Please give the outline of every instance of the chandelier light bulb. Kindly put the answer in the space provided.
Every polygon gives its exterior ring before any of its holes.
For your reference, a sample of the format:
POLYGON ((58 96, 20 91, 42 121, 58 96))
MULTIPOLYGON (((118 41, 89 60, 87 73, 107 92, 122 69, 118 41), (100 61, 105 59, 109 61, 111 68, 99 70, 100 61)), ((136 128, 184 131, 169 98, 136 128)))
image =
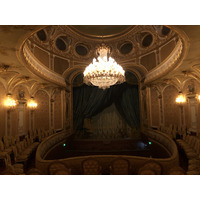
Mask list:
POLYGON ((125 73, 123 69, 120 65, 118 65, 114 59, 110 57, 108 59, 108 54, 109 50, 108 47, 100 47, 98 51, 97 49, 99 55, 97 59, 94 58, 92 63, 87 66, 83 74, 84 74, 84 82, 89 85, 92 85, 97 86, 102 89, 104 89, 108 88, 113 85, 123 83, 125 80, 125 73))

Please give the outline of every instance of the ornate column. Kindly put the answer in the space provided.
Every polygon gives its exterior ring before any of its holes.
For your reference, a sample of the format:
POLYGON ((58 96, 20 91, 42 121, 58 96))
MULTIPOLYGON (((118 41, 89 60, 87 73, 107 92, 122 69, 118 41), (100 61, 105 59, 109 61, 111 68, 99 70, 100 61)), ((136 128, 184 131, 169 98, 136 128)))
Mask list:
POLYGON ((11 122, 11 113, 10 112, 12 111, 8 109, 6 112, 6 131, 5 129, 6 133, 6 136, 10 136, 11 122))
POLYGON ((30 110, 29 113, 30 118, 29 125, 29 129, 32 130, 35 128, 35 124, 34 115, 34 110, 30 110))
POLYGON ((12 99, 11 95, 9 92, 7 95, 7 99, 5 101, 4 105, 6 109, 6 115, 5 124, 6 122, 5 130, 5 134, 6 136, 10 136, 11 134, 11 112, 15 110, 16 105, 16 101, 12 99))
POLYGON ((25 134, 25 117, 24 119, 25 113, 25 105, 27 101, 25 100, 27 99, 21 99, 19 100, 18 101, 18 109, 17 107, 18 111, 18 135, 20 136, 25 134))
POLYGON ((187 95, 189 106, 189 111, 190 115, 189 113, 190 119, 190 126, 189 131, 192 132, 197 132, 197 103, 196 94, 189 94, 187 95))
POLYGON ((37 108, 37 102, 34 101, 34 98, 33 95, 27 104, 27 106, 29 110, 29 129, 31 130, 35 129, 35 115, 34 117, 35 113, 35 109, 37 108))
POLYGON ((180 124, 182 128, 185 124, 184 115, 184 109, 183 105, 181 106, 180 107, 180 124))

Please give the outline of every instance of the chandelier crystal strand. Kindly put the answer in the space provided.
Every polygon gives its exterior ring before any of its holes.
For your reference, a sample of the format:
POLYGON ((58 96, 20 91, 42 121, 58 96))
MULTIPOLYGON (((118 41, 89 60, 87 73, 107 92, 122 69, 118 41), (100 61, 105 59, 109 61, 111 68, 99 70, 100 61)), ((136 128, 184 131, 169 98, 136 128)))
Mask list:
POLYGON ((123 69, 120 65, 118 65, 114 59, 110 57, 108 59, 108 54, 110 51, 109 47, 103 46, 96 50, 98 51, 99 56, 96 60, 96 58, 93 59, 93 63, 92 63, 88 66, 86 68, 84 72, 84 81, 87 85, 91 85, 97 86, 102 89, 104 89, 108 88, 113 85, 122 83, 125 81, 125 77, 124 75, 125 73, 123 69))

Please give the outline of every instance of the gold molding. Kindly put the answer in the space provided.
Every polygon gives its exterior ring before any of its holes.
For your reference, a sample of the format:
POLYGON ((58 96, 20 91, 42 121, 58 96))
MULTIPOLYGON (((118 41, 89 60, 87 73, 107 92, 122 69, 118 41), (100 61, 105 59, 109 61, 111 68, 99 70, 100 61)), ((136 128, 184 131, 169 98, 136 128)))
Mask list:
POLYGON ((147 74, 145 79, 144 83, 147 84, 165 75, 171 70, 173 70, 173 69, 177 63, 181 56, 183 48, 183 44, 180 38, 177 43, 175 48, 174 49, 166 59, 150 72, 147 74))
POLYGON ((36 74, 42 78, 54 83, 62 87, 66 87, 66 84, 64 78, 60 75, 56 74, 56 73, 49 69, 38 60, 33 54, 26 43, 25 43, 22 49, 23 55, 24 53, 24 58, 27 64, 28 64, 28 68, 35 74, 36 74))

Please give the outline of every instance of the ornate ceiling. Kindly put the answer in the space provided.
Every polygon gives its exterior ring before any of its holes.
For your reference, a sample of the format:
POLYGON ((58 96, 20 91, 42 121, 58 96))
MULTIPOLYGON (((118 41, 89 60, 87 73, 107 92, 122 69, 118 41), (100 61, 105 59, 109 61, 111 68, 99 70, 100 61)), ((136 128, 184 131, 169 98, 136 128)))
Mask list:
POLYGON ((95 51, 97 47, 103 43, 107 44, 112 48, 111 56, 126 70, 133 72, 138 78, 138 79, 146 84, 154 84, 157 82, 174 79, 175 76, 195 76, 199 77, 199 68, 200 58, 199 53, 200 42, 199 38, 200 32, 200 26, 145 26, 141 25, 135 26, 99 26, 95 25, 89 26, 79 26, 0 26, 0 55, 1 59, 0 76, 1 82, 6 83, 9 76, 14 80, 20 79, 21 81, 41 84, 46 87, 64 87, 70 89, 70 83, 77 74, 81 73, 84 69, 92 60, 96 56, 95 51))
POLYGON ((67 27, 69 28, 83 36, 93 38, 105 37, 103 38, 110 37, 115 37, 124 33, 135 27, 136 26, 126 25, 91 25, 72 25, 67 27))

